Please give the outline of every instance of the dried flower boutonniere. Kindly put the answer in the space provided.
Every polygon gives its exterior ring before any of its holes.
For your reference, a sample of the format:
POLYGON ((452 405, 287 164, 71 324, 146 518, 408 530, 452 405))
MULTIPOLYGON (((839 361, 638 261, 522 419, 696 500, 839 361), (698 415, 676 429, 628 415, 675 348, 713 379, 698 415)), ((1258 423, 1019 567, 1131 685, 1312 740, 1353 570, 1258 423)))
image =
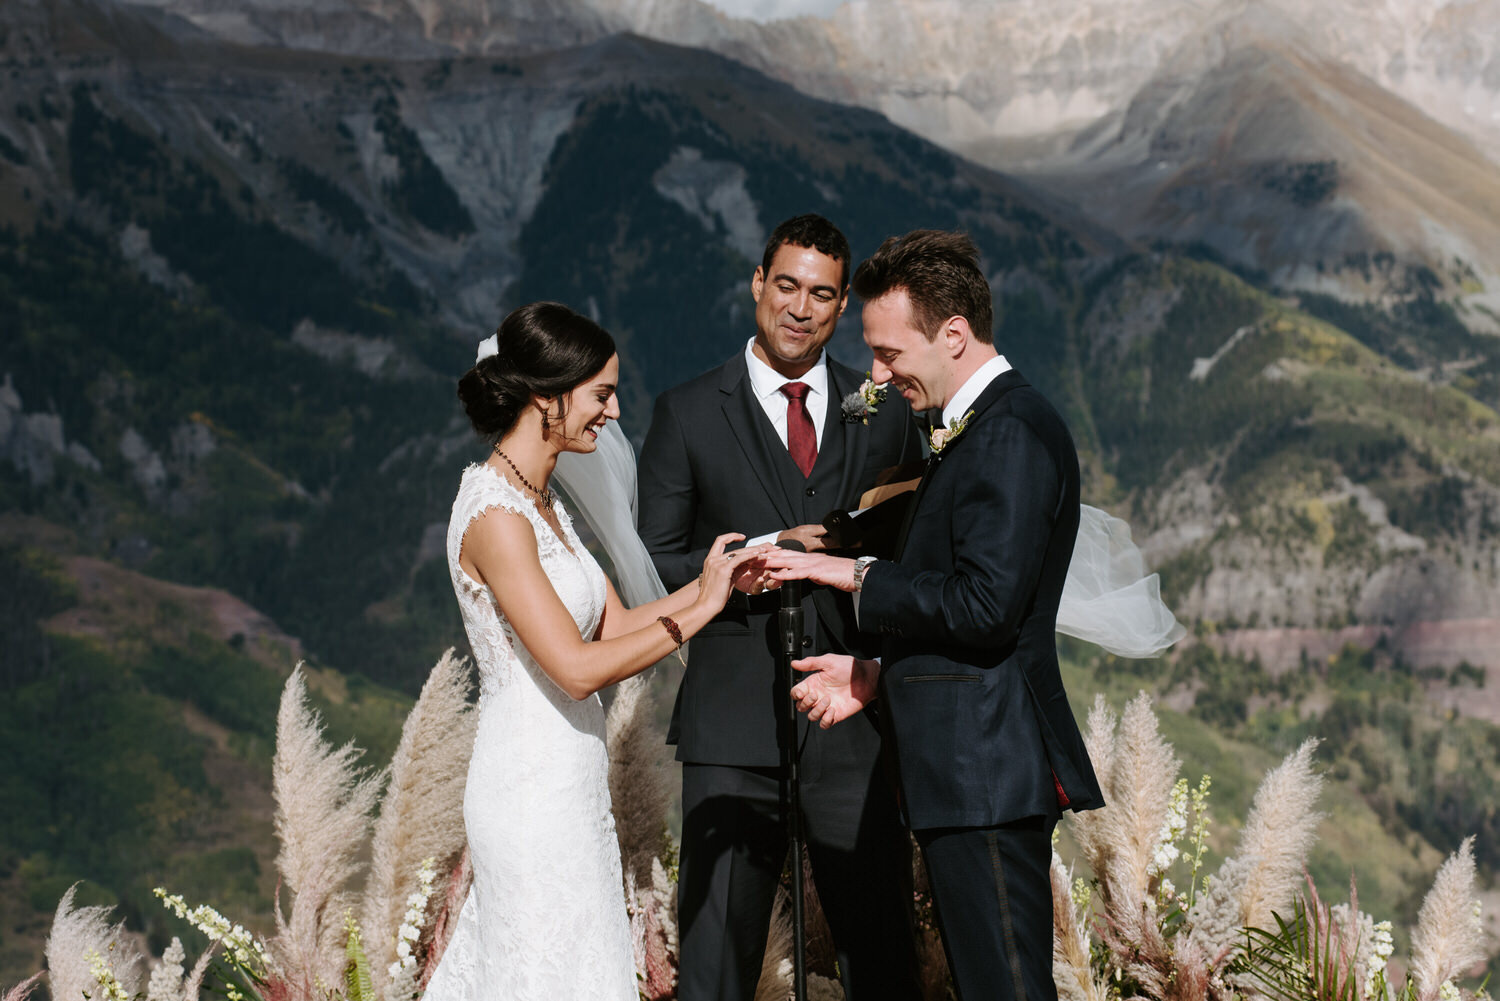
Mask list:
POLYGON ((975 412, 971 409, 964 416, 953 421, 950 426, 936 428, 931 431, 929 442, 932 454, 939 455, 960 435, 975 412))
POLYGON ((874 384, 867 370, 867 378, 858 389, 846 395, 841 402, 841 419, 846 423, 858 422, 868 425, 870 415, 876 412, 879 404, 883 401, 888 388, 888 383, 874 384))

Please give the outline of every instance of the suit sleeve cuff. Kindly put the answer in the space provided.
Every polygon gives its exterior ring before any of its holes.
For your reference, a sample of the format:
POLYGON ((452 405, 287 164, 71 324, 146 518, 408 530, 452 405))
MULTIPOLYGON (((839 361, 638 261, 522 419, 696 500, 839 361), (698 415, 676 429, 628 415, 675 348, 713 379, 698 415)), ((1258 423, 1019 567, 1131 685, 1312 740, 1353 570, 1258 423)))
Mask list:
POLYGON ((864 576, 862 590, 854 594, 858 618, 857 623, 862 632, 899 635, 902 627, 899 623, 909 589, 909 582, 914 573, 911 569, 893 561, 879 560, 869 566, 864 576))

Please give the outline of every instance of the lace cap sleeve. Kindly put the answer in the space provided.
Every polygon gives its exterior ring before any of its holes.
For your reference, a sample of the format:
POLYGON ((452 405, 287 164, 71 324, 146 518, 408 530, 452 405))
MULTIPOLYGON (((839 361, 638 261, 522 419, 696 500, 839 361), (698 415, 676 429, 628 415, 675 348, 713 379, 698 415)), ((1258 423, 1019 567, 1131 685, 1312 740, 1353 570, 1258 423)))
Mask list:
POLYGON ((475 520, 491 509, 499 509, 525 517, 535 528, 533 507, 521 493, 503 477, 496 475, 484 465, 474 464, 465 470, 453 508, 447 536, 447 553, 452 578, 470 593, 488 598, 490 590, 463 571, 461 562, 462 548, 469 529, 475 520))

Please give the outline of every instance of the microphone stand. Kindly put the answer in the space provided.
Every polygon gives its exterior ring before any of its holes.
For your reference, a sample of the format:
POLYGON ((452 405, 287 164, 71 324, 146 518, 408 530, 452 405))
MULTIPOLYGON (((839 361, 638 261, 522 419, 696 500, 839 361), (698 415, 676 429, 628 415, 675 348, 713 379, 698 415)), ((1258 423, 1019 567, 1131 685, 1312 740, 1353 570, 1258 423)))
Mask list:
MULTIPOLYGON (((780 649, 780 673, 786 696, 781 732, 783 736, 782 757, 785 763, 788 785, 788 818, 792 863, 793 1001, 806 1001, 806 981, 803 846, 803 826, 800 796, 798 729, 798 711, 790 693, 794 683, 792 661, 800 658, 804 632, 803 589, 801 581, 786 581, 780 589, 781 603, 779 611, 780 649)), ((803 544, 792 539, 778 544, 781 548, 806 552, 803 544)))

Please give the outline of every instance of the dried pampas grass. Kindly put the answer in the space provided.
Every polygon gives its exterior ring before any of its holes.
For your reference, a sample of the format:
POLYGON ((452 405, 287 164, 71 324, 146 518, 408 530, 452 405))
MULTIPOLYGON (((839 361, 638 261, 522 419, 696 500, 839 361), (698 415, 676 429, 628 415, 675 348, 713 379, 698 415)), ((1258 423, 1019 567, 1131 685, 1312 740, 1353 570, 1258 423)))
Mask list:
POLYGON ((60 900, 45 949, 52 1001, 84 1001, 84 997, 99 998, 104 994, 90 966, 90 954, 101 957, 124 992, 132 998, 144 990, 144 961, 128 936, 123 922, 111 925, 108 920, 112 908, 105 906, 73 907, 78 884, 73 884, 60 900))
POLYGON ((617 687, 606 722, 610 794, 622 859, 622 875, 628 882, 633 874, 638 885, 648 882, 653 861, 661 856, 666 848, 668 792, 662 778, 661 763, 664 746, 651 718, 651 701, 648 696, 648 678, 651 672, 645 672, 622 683, 617 687))
POLYGON ((786 1001, 791 992, 793 971, 792 962, 793 932, 790 913, 790 901, 788 895, 779 891, 775 898, 760 975, 753 1001, 786 1001))
POLYGON ((1288 913, 1299 886, 1308 853, 1316 839, 1316 828, 1323 815, 1315 809, 1323 779, 1313 771, 1313 753, 1319 741, 1310 738, 1262 780, 1234 856, 1227 858, 1212 879, 1208 892, 1197 900, 1187 918, 1192 930, 1189 942, 1215 962, 1242 939, 1242 928, 1274 928, 1273 912, 1288 913))
POLYGON ((43 973, 39 971, 20 983, 11 988, 0 997, 0 1001, 28 1001, 31 994, 41 980, 43 973))
POLYGON ((1474 837, 1470 836, 1461 844, 1460 849, 1445 861, 1423 903, 1412 939, 1412 960, 1409 973, 1420 1001, 1433 1001, 1440 996, 1444 983, 1463 975, 1486 958, 1485 937, 1475 893, 1474 837))
POLYGON ((649 1000, 674 996, 678 953, 678 931, 676 921, 676 888, 660 862, 668 847, 667 819, 668 793, 660 768, 664 748, 651 718, 648 672, 624 681, 617 689, 606 721, 610 793, 621 857, 625 899, 631 920, 636 966, 642 994, 649 1000))
POLYGON ((1107 1001, 1107 988, 1095 980, 1092 966, 1086 922, 1087 910, 1081 916, 1071 895, 1072 873, 1064 867, 1060 857, 1054 851, 1051 872, 1054 934, 1053 973, 1059 1001, 1107 1001))
POLYGON ((370 816, 377 801, 384 772, 364 773, 355 764, 363 752, 349 743, 336 750, 323 741, 319 718, 307 705, 307 691, 300 663, 287 681, 280 704, 273 772, 273 793, 276 801, 275 830, 282 847, 276 861, 283 882, 293 896, 290 920, 276 907, 277 936, 269 944, 291 999, 311 999, 323 995, 319 985, 338 983, 344 966, 344 912, 356 903, 346 886, 358 869, 357 858, 366 841, 370 816))
POLYGON ((1074 816, 1074 834, 1098 881, 1110 935, 1130 952, 1164 958, 1169 954, 1155 919, 1155 890, 1162 868, 1156 857, 1163 840, 1180 762, 1160 734, 1149 694, 1142 692, 1128 703, 1119 721, 1099 697, 1090 713, 1086 743, 1102 787, 1107 807, 1074 816))
POLYGON ((1111 843, 1106 834, 1106 815, 1113 803, 1109 781, 1117 736, 1118 718, 1108 705, 1103 694, 1096 694, 1086 725, 1085 746, 1105 798, 1106 806, 1102 809, 1069 814, 1069 826, 1080 853, 1097 875, 1108 871, 1112 856, 1111 843))
POLYGON ((362 920, 363 943, 372 969, 382 974, 397 957, 397 936, 409 895, 418 889, 418 873, 424 860, 434 858, 440 876, 433 889, 433 898, 440 901, 446 894, 446 877, 467 843, 462 804, 478 715, 469 711, 470 673, 468 662, 450 649, 438 660, 405 722, 389 771, 390 775, 372 837, 370 871, 365 887, 362 920))

